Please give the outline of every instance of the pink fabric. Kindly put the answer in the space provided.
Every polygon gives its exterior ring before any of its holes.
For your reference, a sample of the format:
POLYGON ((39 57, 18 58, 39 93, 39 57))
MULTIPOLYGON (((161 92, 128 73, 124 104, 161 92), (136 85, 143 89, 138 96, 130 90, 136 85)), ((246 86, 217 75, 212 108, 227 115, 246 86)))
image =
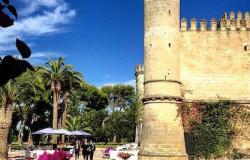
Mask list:
POLYGON ((66 160, 71 158, 73 156, 69 154, 66 154, 68 153, 64 151, 60 151, 56 150, 53 154, 47 154, 46 150, 38 159, 39 160, 66 160))
POLYGON ((50 160, 62 160, 62 156, 61 158, 60 153, 58 150, 56 150, 53 155, 53 159, 50 160))
MULTIPOLYGON (((54 154, 48 154, 48 160, 55 160, 55 158, 54 154)), ((59 159, 58 158, 58 160, 59 160, 59 159)))
POLYGON ((49 160, 48 157, 48 155, 46 151, 37 159, 40 160, 49 160))
POLYGON ((66 159, 66 152, 64 151, 60 151, 60 156, 62 159, 66 159))

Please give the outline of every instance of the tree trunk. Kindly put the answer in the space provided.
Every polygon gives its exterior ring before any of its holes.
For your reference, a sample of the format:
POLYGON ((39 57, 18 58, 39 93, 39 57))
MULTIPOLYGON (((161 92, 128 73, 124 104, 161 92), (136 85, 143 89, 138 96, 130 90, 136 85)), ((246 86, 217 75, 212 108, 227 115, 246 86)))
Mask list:
POLYGON ((67 114, 67 104, 65 101, 64 105, 64 109, 62 119, 62 128, 65 129, 66 128, 67 114))
POLYGON ((63 107, 65 108, 63 108, 62 123, 62 128, 64 128, 65 130, 66 126, 67 114, 67 102, 69 94, 69 93, 70 92, 66 91, 63 98, 63 107))
MULTIPOLYGON (((55 90, 53 90, 53 129, 57 129, 58 127, 58 92, 55 90)), ((56 136, 54 135, 52 139, 52 143, 56 143, 56 136)))
POLYGON ((33 145, 33 140, 31 130, 30 129, 29 134, 28 138, 29 136, 28 141, 28 145, 31 146, 33 145))
POLYGON ((118 135, 114 134, 113 139, 113 143, 117 143, 117 136, 118 135))
MULTIPOLYGON (((62 124, 61 125, 63 129, 66 129, 67 113, 67 101, 69 93, 69 92, 66 91, 64 96, 63 99, 63 107, 64 107, 63 111, 62 120, 62 124)), ((65 136, 63 135, 62 135, 62 142, 63 144, 65 140, 65 136)))
POLYGON ((12 121, 12 107, 8 107, 6 111, 4 107, 1 107, 0 112, 0 160, 8 159, 8 135, 9 131, 12 121))
POLYGON ((109 121, 109 117, 105 117, 102 122, 102 129, 106 128, 105 127, 105 124, 108 119, 109 121))
POLYGON ((18 136, 18 143, 21 147, 23 141, 23 137, 24 127, 24 120, 21 121, 23 122, 21 122, 18 136))

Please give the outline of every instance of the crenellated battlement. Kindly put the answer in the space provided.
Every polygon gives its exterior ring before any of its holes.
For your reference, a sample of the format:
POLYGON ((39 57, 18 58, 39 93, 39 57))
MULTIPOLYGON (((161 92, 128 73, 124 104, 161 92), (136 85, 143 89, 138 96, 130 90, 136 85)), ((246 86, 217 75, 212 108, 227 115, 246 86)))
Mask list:
POLYGON ((238 12, 237 15, 233 12, 230 12, 228 17, 227 13, 225 13, 219 21, 214 18, 211 19, 209 27, 208 28, 208 23, 206 19, 201 19, 198 23, 197 19, 193 18, 192 18, 189 23, 188 20, 184 18, 182 19, 181 20, 181 31, 225 31, 244 31, 249 30, 250 32, 250 16, 249 12, 244 13, 244 16, 242 12, 238 12), (199 26, 198 24, 199 22, 199 26))
POLYGON ((137 66, 136 64, 135 71, 135 75, 138 76, 140 74, 144 74, 144 65, 142 64, 138 64, 137 66))

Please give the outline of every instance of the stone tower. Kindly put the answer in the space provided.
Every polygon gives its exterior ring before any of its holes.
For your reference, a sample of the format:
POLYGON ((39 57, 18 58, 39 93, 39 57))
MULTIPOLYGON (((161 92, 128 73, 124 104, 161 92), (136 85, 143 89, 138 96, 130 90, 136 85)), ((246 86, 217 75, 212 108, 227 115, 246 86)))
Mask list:
POLYGON ((139 155, 139 159, 144 160, 177 159, 187 159, 187 155, 185 150, 184 133, 180 117, 178 117, 178 104, 181 99, 180 84, 179 58, 180 56, 179 34, 180 4, 180 0, 144 0, 144 15, 145 19, 144 26, 145 31, 144 38, 144 51, 145 49, 144 58, 144 96, 143 101, 144 105, 143 114, 143 121, 142 136, 139 155))
POLYGON ((138 64, 140 65, 136 65, 135 71, 136 83, 136 93, 139 99, 142 100, 144 96, 144 84, 143 86, 144 80, 144 65, 142 64, 138 64))
MULTIPOLYGON (((138 65, 137 65, 135 69, 136 85, 136 93, 140 102, 141 102, 144 96, 144 65, 140 64, 138 65)), ((142 123, 141 123, 136 126, 135 143, 140 143, 141 137, 142 123)), ((140 119, 140 123, 142 121, 141 117, 140 119)), ((140 112, 143 110, 138 111, 140 112)))

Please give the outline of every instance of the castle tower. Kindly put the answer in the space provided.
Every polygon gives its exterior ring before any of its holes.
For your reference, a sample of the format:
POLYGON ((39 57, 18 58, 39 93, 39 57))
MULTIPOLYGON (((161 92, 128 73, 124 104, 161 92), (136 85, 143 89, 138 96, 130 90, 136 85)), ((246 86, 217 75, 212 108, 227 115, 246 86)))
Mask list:
POLYGON ((180 24, 179 26, 180 12, 180 0, 144 0, 144 14, 145 19, 144 26, 145 31, 144 40, 144 47, 145 51, 144 56, 144 70, 145 74, 144 89, 144 99, 142 136, 139 155, 139 159, 144 160, 187 159, 187 155, 185 150, 184 133, 180 117, 178 117, 178 104, 181 99, 180 85, 179 60, 179 32, 180 24))
POLYGON ((135 71, 136 83, 136 94, 137 94, 139 99, 142 100, 144 96, 144 68, 143 64, 138 64, 140 65, 136 65, 135 71))
MULTIPOLYGON (((144 66, 142 64, 138 64, 140 65, 137 65, 135 69, 136 85, 136 93, 138 97, 139 101, 143 101, 142 100, 144 96, 144 66)), ((140 143, 141 136, 142 124, 143 123, 141 123, 136 126, 135 144, 136 143, 140 143)), ((142 108, 141 110, 138 112, 142 112, 142 108)), ((141 119, 140 120, 141 122, 141 119)))

